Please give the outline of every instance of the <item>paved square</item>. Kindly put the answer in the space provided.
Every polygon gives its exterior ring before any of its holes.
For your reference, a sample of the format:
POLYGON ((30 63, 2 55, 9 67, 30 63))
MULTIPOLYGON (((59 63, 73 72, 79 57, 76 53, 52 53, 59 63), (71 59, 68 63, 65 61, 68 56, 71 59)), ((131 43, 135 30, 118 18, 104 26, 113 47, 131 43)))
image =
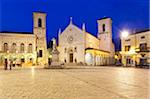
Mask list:
POLYGON ((70 69, 60 69, 54 70, 38 68, 20 68, 14 69, 11 71, 7 70, 9 71, 0 70, 0 99, 150 99, 150 70, 146 69, 125 68, 119 67, 78 67, 80 68, 70 69))

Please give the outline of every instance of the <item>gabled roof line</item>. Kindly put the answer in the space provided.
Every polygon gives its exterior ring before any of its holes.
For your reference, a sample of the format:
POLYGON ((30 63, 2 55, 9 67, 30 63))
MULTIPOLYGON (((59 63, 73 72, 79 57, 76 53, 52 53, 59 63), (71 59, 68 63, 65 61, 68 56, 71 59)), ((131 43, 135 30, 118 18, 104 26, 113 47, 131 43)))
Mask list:
MULTIPOLYGON (((82 31, 83 31, 82 29, 73 23, 71 24, 70 24, 60 33, 62 33, 71 25, 82 31)), ((87 31, 85 31, 88 35, 89 34, 97 39, 98 39, 98 38, 87 31)))

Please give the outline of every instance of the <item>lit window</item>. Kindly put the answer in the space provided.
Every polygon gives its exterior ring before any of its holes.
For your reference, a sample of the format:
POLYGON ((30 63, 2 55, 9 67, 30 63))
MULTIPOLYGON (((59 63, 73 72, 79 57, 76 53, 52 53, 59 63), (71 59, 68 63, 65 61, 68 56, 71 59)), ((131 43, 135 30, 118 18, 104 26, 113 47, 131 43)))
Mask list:
POLYGON ((130 44, 129 46, 125 46, 125 51, 129 51, 130 49, 130 44))
POLYGON ((31 53, 32 53, 32 44, 29 44, 28 47, 28 52, 31 53))

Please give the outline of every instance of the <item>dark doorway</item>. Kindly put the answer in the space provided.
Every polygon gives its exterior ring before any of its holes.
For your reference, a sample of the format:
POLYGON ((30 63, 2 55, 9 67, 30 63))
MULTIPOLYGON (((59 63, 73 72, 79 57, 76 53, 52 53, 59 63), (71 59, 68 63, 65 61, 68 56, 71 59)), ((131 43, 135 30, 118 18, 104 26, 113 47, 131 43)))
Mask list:
POLYGON ((21 63, 24 63, 25 61, 25 59, 23 57, 21 60, 21 63))
POLYGON ((48 64, 51 65, 52 59, 50 58, 48 58, 48 64))
POLYGON ((43 53, 42 50, 39 50, 39 57, 43 57, 43 53))
POLYGON ((70 60, 70 63, 73 63, 73 53, 70 53, 70 58, 69 56, 70 60))
POLYGON ((32 57, 31 59, 30 57, 30 63, 34 62, 33 61, 32 57))

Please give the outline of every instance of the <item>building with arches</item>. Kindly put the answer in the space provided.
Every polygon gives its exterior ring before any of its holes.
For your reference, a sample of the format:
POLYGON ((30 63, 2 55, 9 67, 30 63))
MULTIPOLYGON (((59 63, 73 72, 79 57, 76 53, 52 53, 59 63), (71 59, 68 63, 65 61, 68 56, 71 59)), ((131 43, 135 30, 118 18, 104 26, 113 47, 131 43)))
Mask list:
POLYGON ((146 29, 146 30, 139 31, 132 33, 131 33, 126 37, 121 37, 121 50, 120 54, 122 55, 122 60, 123 66, 133 66, 148 67, 150 66, 150 29, 146 29))
POLYGON ((112 22, 111 18, 105 18, 98 20, 97 19, 98 26, 98 30, 97 37, 94 36, 90 33, 86 31, 86 29, 85 24, 82 25, 82 29, 78 27, 72 22, 72 18, 70 18, 70 23, 66 28, 62 33, 60 28, 58 35, 58 48, 60 53, 59 56, 59 60, 64 63, 69 64, 77 64, 96 65, 109 65, 114 63, 114 58, 115 50, 114 45, 112 41, 112 22))
POLYGON ((5 59, 10 59, 17 62, 21 64, 30 65, 36 64, 40 64, 42 65, 47 64, 47 52, 46 35, 46 13, 40 12, 34 12, 33 15, 33 24, 34 24, 33 28, 33 32, 16 32, 4 31, 0 32, 0 65, 3 65, 5 59))

